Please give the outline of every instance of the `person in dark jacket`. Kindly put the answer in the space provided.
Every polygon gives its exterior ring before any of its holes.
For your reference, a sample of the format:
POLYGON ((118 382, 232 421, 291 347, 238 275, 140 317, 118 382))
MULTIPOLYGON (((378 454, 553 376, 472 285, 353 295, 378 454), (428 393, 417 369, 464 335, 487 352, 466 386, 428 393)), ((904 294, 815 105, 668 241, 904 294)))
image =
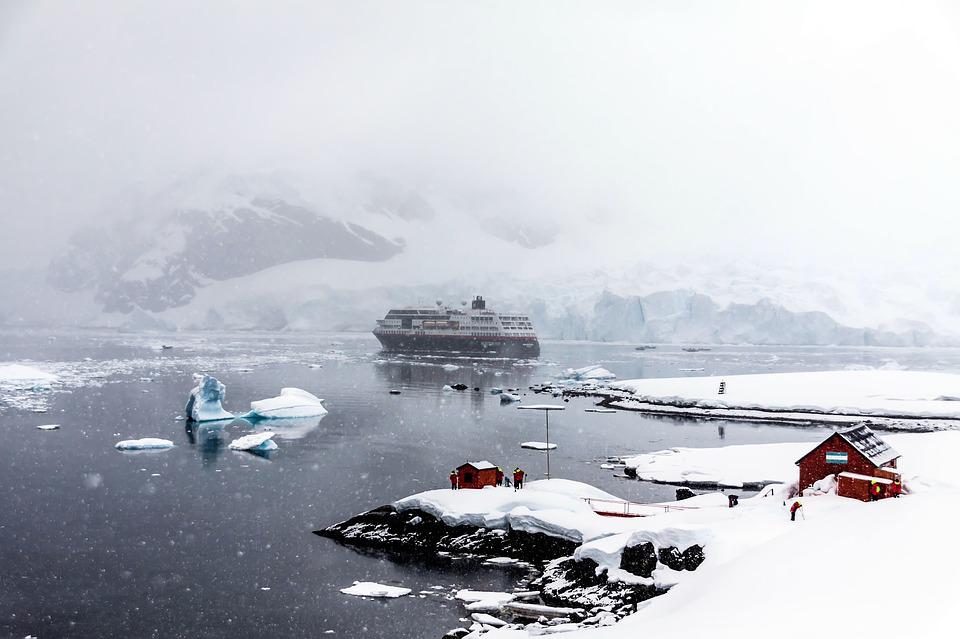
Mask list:
POLYGON ((496 486, 503 486, 504 474, 503 469, 497 466, 496 473, 496 486))
POLYGON ((525 474, 523 470, 518 467, 513 471, 513 479, 515 491, 523 488, 523 482, 525 474))
POLYGON ((458 476, 456 471, 452 470, 450 474, 451 489, 456 490, 458 486, 458 476))

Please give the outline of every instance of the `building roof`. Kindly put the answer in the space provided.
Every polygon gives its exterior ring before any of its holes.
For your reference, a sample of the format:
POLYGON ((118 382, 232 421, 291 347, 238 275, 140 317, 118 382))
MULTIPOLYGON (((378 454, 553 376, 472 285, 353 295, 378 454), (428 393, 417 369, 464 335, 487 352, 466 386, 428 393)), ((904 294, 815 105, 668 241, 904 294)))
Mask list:
POLYGON ((796 462, 798 464, 832 437, 837 436, 842 438, 876 467, 880 467, 901 456, 886 442, 879 437, 864 423, 845 430, 836 432, 796 462))
POLYGON ((469 465, 478 470, 496 469, 498 467, 488 461, 484 460, 483 461, 471 462, 467 462, 459 467, 458 468, 462 468, 469 465))

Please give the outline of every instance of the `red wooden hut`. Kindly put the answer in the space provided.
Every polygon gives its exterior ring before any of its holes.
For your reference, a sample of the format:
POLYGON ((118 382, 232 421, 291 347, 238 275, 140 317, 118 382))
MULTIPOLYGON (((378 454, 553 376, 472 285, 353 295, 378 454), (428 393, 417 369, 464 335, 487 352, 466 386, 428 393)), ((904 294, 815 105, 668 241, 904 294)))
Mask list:
MULTIPOLYGON (((868 426, 862 424, 846 430, 836 432, 796 462, 800 468, 799 491, 809 487, 815 482, 829 475, 839 475, 844 473, 868 477, 879 477, 892 482, 895 474, 898 489, 899 477, 892 469, 896 469, 896 462, 900 455, 887 443, 875 434, 868 426)), ((856 487, 853 494, 848 495, 858 499, 861 487, 856 483, 861 480, 848 477, 848 481, 844 482, 846 488, 856 487)), ((838 494, 843 494, 838 484, 838 494)))
POLYGON ((497 484, 498 468, 487 460, 475 462, 467 462, 457 468, 458 485, 460 489, 471 488, 479 489, 485 486, 494 486, 497 484))

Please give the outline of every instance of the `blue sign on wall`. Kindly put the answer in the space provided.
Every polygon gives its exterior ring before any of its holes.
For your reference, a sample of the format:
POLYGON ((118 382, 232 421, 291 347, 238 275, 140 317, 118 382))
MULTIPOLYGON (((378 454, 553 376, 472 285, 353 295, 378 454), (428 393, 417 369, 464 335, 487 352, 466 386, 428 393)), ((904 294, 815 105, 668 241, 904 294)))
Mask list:
POLYGON ((848 461, 848 456, 846 452, 826 452, 825 456, 826 458, 826 463, 831 464, 846 464, 848 461))

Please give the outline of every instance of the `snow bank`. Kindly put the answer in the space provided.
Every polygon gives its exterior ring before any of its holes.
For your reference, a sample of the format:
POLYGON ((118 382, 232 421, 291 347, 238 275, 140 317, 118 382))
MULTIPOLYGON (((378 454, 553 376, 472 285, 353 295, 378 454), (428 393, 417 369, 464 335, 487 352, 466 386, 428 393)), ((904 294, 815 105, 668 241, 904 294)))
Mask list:
POLYGON ((174 443, 169 440, 157 438, 144 438, 133 440, 123 440, 114 445, 117 450, 140 450, 165 449, 173 447, 174 443))
MULTIPOLYGON (((780 533, 742 553, 737 560, 723 563, 706 562, 665 595, 652 600, 633 615, 612 627, 566 634, 571 639, 624 639, 643 635, 663 639, 695 637, 761 639, 773 636, 784 639, 801 639, 829 629, 830 636, 946 637, 955 635, 954 607, 956 575, 960 573, 960 553, 932 551, 955 547, 955 534, 960 518, 944 505, 957 498, 957 492, 943 495, 921 495, 869 504, 828 496, 805 500, 806 519, 799 525, 784 525, 780 533), (891 539, 908 554, 894 567, 885 560, 884 549, 891 539), (836 507, 833 513, 812 512, 821 504, 836 507)), ((489 634, 490 638, 508 635, 489 634)))
POLYGON ((244 436, 233 441, 229 444, 229 448, 233 450, 260 451, 265 451, 274 450, 278 448, 277 444, 272 439, 275 433, 271 432, 263 432, 244 436))
POLYGON ((308 392, 298 388, 282 388, 279 396, 251 402, 251 411, 242 417, 255 420, 312 417, 326 415, 328 411, 323 405, 323 400, 308 392))
POLYGON ((367 582, 355 581, 354 585, 340 590, 341 593, 357 596, 383 598, 397 598, 409 594, 412 589, 386 585, 373 582, 367 582))
MULTIPOLYGON (((638 479, 676 484, 713 484, 726 487, 740 487, 744 484, 755 484, 773 482, 789 483, 798 480, 798 470, 795 462, 815 447, 820 442, 732 445, 720 448, 676 448, 648 453, 624 459, 627 468, 635 469, 638 479)), ((902 455, 898 463, 906 488, 913 491, 933 488, 960 488, 960 475, 953 470, 955 460, 960 453, 960 431, 943 431, 934 433, 880 434, 884 439, 902 455)), ((824 440, 830 433, 824 432, 824 440)))
POLYGON ((203 375, 198 384, 191 392, 185 407, 186 417, 195 422, 231 420, 236 416, 222 408, 222 402, 225 397, 225 386, 214 377, 207 375, 203 375))
POLYGON ((638 400, 654 404, 695 408, 758 410, 894 417, 920 417, 960 419, 960 403, 951 399, 960 396, 960 375, 940 373, 887 370, 849 370, 826 372, 813 372, 628 380, 611 384, 611 388, 632 392, 638 400), (721 382, 725 384, 723 394, 719 393, 721 382))

